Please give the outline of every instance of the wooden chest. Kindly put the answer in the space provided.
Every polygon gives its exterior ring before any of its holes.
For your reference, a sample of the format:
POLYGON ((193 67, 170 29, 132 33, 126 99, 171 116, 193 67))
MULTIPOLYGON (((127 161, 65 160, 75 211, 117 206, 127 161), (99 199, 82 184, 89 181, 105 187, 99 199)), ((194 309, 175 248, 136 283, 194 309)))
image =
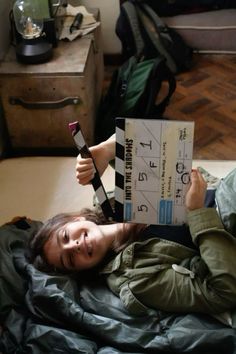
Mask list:
POLYGON ((60 41, 58 47, 54 49, 53 59, 46 63, 34 65, 26 65, 16 62, 14 50, 11 48, 5 59, 0 65, 0 92, 11 148, 15 152, 45 153, 60 152, 67 153, 75 150, 75 146, 68 127, 68 123, 78 120, 81 126, 88 145, 92 145, 94 141, 94 129, 96 112, 101 94, 103 75, 103 58, 99 31, 97 28, 95 36, 81 38, 70 42, 60 41))

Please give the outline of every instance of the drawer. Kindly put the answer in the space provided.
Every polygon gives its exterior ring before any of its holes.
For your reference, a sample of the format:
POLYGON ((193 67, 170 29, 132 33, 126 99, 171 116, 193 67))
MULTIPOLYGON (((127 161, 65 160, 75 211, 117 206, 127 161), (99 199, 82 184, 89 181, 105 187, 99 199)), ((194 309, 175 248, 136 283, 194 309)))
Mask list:
POLYGON ((2 95, 2 100, 6 122, 11 143, 13 148, 32 148, 58 147, 62 148, 67 147, 72 147, 74 143, 68 128, 68 123, 78 120, 80 123, 87 141, 89 145, 93 143, 94 119, 92 109, 92 104, 86 94, 86 89, 84 85, 83 79, 76 77, 53 77, 41 78, 24 79, 14 78, 9 79, 4 85, 4 92, 2 95))

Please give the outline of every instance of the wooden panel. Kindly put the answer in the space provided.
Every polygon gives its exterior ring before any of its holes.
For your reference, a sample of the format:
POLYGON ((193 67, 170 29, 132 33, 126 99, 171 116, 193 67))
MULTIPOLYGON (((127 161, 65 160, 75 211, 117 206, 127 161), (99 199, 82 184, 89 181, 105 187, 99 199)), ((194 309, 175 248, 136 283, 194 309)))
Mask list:
POLYGON ((53 73, 56 75, 68 75, 72 74, 83 75, 88 54, 92 40, 90 37, 83 37, 75 40, 71 42, 67 41, 60 41, 58 47, 53 49, 53 57, 49 62, 35 65, 28 65, 22 64, 16 61, 15 55, 15 51, 13 47, 11 47, 5 58, 3 62, 0 63, 0 74, 5 75, 23 75, 21 76, 36 74, 44 76, 53 73))
POLYGON ((194 66, 190 71, 177 75, 177 87, 175 92, 165 113, 169 118, 179 120, 191 120, 195 122, 194 159, 215 159, 236 160, 236 114, 236 55, 195 55, 194 60, 194 66))

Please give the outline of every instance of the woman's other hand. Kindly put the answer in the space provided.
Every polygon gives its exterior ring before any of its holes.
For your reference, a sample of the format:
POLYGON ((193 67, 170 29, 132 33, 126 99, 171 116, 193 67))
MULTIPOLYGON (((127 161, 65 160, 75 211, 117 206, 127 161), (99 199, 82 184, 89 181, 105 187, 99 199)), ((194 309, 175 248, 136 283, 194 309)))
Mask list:
POLYGON ((206 194, 207 184, 200 172, 196 169, 193 169, 191 173, 191 182, 190 187, 186 195, 185 205, 186 205, 187 210, 191 210, 198 209, 204 207, 205 196, 206 194))

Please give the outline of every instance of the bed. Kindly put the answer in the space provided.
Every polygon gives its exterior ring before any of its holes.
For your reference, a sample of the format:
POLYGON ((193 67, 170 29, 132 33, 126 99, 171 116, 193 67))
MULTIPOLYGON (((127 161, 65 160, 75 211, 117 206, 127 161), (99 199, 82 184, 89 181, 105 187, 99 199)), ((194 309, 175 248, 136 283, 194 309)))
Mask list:
MULTIPOLYGON (((190 313, 182 315, 151 310, 142 316, 133 317, 128 314, 117 297, 112 294, 101 279, 92 279, 80 277, 49 275, 39 272, 26 259, 26 243, 29 236, 39 228, 44 220, 62 211, 75 211, 84 206, 92 206, 94 193, 91 186, 80 187, 75 180, 75 157, 41 157, 29 157, 11 158, 0 161, 0 242, 0 322, 2 326, 0 341, 0 352, 8 354, 13 353, 31 354, 44 353, 97 353, 101 354, 124 353, 177 353, 236 354, 236 321, 233 315, 233 327, 211 316, 190 313)), ((198 161, 193 162, 194 167, 200 166, 218 178, 224 177, 236 167, 236 161, 198 161)), ((110 167, 102 178, 107 191, 114 189, 114 171, 110 167)))

